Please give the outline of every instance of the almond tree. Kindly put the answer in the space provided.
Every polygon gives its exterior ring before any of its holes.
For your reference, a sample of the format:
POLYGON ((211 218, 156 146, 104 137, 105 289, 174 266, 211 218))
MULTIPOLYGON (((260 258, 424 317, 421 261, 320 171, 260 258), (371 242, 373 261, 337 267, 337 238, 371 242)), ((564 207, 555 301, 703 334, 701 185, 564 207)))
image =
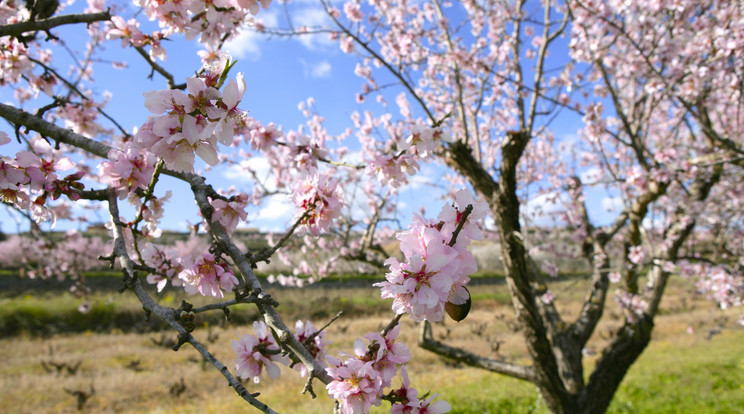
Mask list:
MULTIPOLYGON (((179 335, 175 350, 188 342, 224 376, 238 395, 263 412, 275 412, 237 379, 276 378, 286 363, 308 377, 303 391, 313 395, 318 380, 337 401, 335 411, 362 412, 386 399, 394 412, 447 412, 449 404, 418 393, 407 378, 408 349, 396 341, 404 313, 421 322, 420 346, 435 352, 536 384, 551 412, 604 412, 625 373, 647 345, 668 277, 677 272, 694 274, 721 306, 739 305, 742 285, 741 238, 742 72, 742 12, 736 2, 657 2, 650 6, 628 2, 502 2, 346 2, 340 9, 321 1, 334 27, 269 29, 254 17, 269 1, 244 0, 169 2, 136 0, 141 14, 91 0, 82 14, 68 14, 53 1, 25 5, 11 0, 2 3, 0 34, 0 75, 6 88, 14 90, 17 106, 0 104, 0 115, 13 126, 0 134, 0 146, 17 139, 26 149, 0 159, 0 189, 5 203, 37 222, 66 216, 63 200, 99 203, 107 211, 111 246, 101 259, 121 269, 123 286, 141 301, 146 313, 166 321, 179 335), (249 86, 222 47, 244 24, 272 35, 326 34, 339 41, 340 50, 359 57, 355 73, 365 80, 356 101, 370 104, 369 110, 351 113, 352 130, 330 134, 310 99, 299 106, 308 120, 291 131, 251 118, 239 105, 249 86), (387 269, 380 296, 393 298, 394 317, 386 328, 356 340, 353 353, 326 356, 324 330, 299 320, 293 333, 276 310, 277 303, 253 272, 259 264, 277 256, 293 265, 298 274, 326 275, 342 262, 387 269), (469 308, 468 276, 477 269, 467 243, 482 238, 480 225, 488 211, 493 217, 512 301, 532 362, 528 367, 491 359, 434 340, 430 323, 447 315, 461 321, 469 308), (573 322, 562 319, 540 270, 555 274, 558 266, 532 259, 537 249, 560 253, 560 247, 531 237, 526 224, 536 217, 526 207, 532 194, 562 205, 561 221, 591 267, 590 283, 581 312, 573 322), (112 42, 137 54, 164 88, 146 93, 142 102, 150 114, 135 130, 126 130, 106 108, 109 98, 91 92, 101 49, 112 42), (452 170, 452 196, 434 219, 416 215, 408 229, 396 233, 383 225, 396 209, 395 194, 425 162, 439 162, 452 170), (236 357, 233 372, 191 335, 198 313, 228 310, 237 303, 254 303, 262 317, 252 333, 232 342, 236 357), (243 249, 232 235, 254 205, 275 194, 285 195, 297 208, 292 223, 266 250, 243 249), (171 210, 164 176, 189 184, 207 241, 169 247, 157 243, 161 218, 171 210), (581 353, 604 311, 611 283, 619 283, 615 298, 625 311, 624 323, 585 381, 581 353), (181 37, 200 43, 203 66, 183 82, 165 64, 168 43, 181 37), (221 163, 234 165, 256 178, 250 189, 214 189, 198 171, 221 163), (65 29, 84 30, 89 39, 70 76, 61 71, 54 42, 66 43, 65 29), (164 307, 153 300, 153 291, 169 284, 215 299, 209 306, 164 307), (594 188, 607 188, 625 207, 609 225, 598 225, 587 200, 594 188), (322 262, 294 262, 285 245, 301 236, 305 253, 332 251, 322 262), (576 118, 577 140, 569 141, 552 130, 558 117, 576 118), (271 173, 268 180, 243 160, 261 156, 269 162, 271 173), (350 210, 356 187, 369 215, 360 218, 350 210), (394 235, 400 242, 400 255, 384 250, 382 241, 394 235), (712 249, 701 257, 691 235, 712 249), (394 112, 387 90, 398 85, 394 112), (391 390, 392 378, 401 373, 402 387, 391 390), (121 212, 124 202, 134 207, 131 216, 121 212), (23 108, 29 101, 42 106, 32 112, 23 108), (622 246, 619 257, 609 249, 614 244, 622 246), (478 196, 461 189, 467 183, 478 196)), ((48 268, 72 259, 64 246, 48 268)))
MULTIPOLYGON (((255 0, 171 2, 144 1, 135 3, 142 11, 130 13, 158 23, 158 30, 147 33, 123 5, 115 5, 120 14, 93 0, 82 14, 65 14, 58 2, 22 3, 13 0, 2 3, 0 34, 0 77, 5 88, 13 89, 17 106, 0 104, 0 114, 12 127, 0 133, 0 145, 9 145, 14 138, 23 148, 0 159, 0 190, 4 204, 30 220, 34 237, 41 237, 38 223, 73 217, 68 202, 86 201, 99 204, 107 211, 110 245, 104 248, 97 238, 86 245, 76 232, 61 242, 22 243, 16 238, 3 242, 19 255, 15 265, 37 269, 26 274, 31 277, 73 276, 91 266, 92 253, 101 252, 97 259, 122 271, 122 291, 131 291, 142 304, 146 318, 158 317, 178 333, 174 351, 188 343, 216 368, 240 397, 262 412, 276 412, 245 387, 239 378, 259 381, 264 372, 272 379, 280 375, 279 363, 289 365, 308 379, 302 391, 315 397, 314 385, 319 381, 336 401, 335 412, 362 413, 386 399, 393 410, 449 412, 449 404, 428 393, 420 397, 409 381, 404 366, 412 358, 407 346, 397 341, 402 313, 422 312, 441 319, 446 304, 464 305, 466 276, 477 267, 466 247, 487 209, 463 189, 456 208, 446 204, 438 221, 421 219, 403 233, 406 261, 398 263, 406 287, 414 288, 401 301, 403 308, 381 332, 369 333, 355 342, 354 354, 326 355, 325 325, 318 330, 311 321, 297 321, 293 333, 276 310, 278 303, 264 288, 254 272, 260 262, 267 262, 295 236, 319 243, 345 224, 336 225, 346 202, 342 189, 361 182, 363 166, 348 163, 344 147, 332 141, 343 141, 348 134, 333 137, 323 128, 322 119, 308 112, 307 126, 286 132, 252 118, 239 106, 248 86, 241 73, 230 73, 236 63, 221 49, 225 41, 237 34, 241 24, 257 24, 253 17, 261 9, 255 0), (126 130, 105 107, 110 96, 94 94, 92 76, 99 63, 104 44, 112 40, 133 51, 160 77, 167 88, 144 93, 142 104, 150 114, 135 130, 126 130), (229 318, 231 305, 253 303, 263 318, 253 324, 254 332, 231 342, 236 357, 232 371, 192 335, 198 313, 222 312, 229 318), (296 216, 281 238, 260 251, 243 248, 232 235, 239 224, 247 222, 249 206, 274 193, 284 194, 297 208, 296 216), (158 244, 162 216, 179 207, 170 206, 166 177, 189 185, 207 241, 192 240, 173 246, 158 244), (255 184, 248 192, 235 189, 215 190, 197 170, 234 162, 259 154, 271 160, 274 190, 254 172, 255 184), (166 40, 177 40, 182 33, 188 39, 198 38, 203 66, 181 84, 162 64, 167 55, 166 40), (69 25, 88 35, 83 57, 73 54, 73 71, 63 76, 55 53, 70 49, 42 47, 69 42, 69 25), (185 300, 178 308, 163 306, 154 299, 154 290, 162 290, 168 284, 183 288, 186 293, 215 298, 212 303, 197 308, 185 300), (403 378, 401 389, 390 389, 399 372, 403 378), (44 104, 32 113, 23 106, 40 102, 44 104), (128 203, 135 212, 126 214, 120 207, 128 203), (436 254, 448 252, 446 265, 436 254)), ((385 185, 399 186, 421 158, 412 151, 404 158, 410 167, 385 178, 385 185)), ((377 219, 371 219, 362 247, 384 253, 374 236, 377 219)), ((385 204, 385 199, 371 203, 374 217, 385 204)), ((344 255, 352 258, 362 246, 348 246, 344 255)), ((112 62, 115 67, 126 68, 125 62, 112 62)), ((11 249, 3 248, 6 263, 11 249)), ((309 265, 297 264, 300 274, 309 265)), ((346 221, 347 240, 352 223, 346 221)), ((383 190, 371 188, 369 196, 383 190)))
MULTIPOLYGON (((437 341, 428 322, 421 325, 420 346, 471 365, 535 383, 552 413, 604 413, 626 372, 648 345, 667 281, 675 272, 698 277, 698 285, 723 307, 741 304, 742 275, 740 218, 744 107, 742 65, 744 42, 741 5, 734 2, 663 1, 647 2, 544 1, 539 4, 519 1, 430 2, 348 1, 341 7, 320 1, 333 24, 330 28, 262 29, 272 35, 332 32, 342 51, 358 57, 357 75, 364 79, 357 101, 378 93, 383 96, 392 81, 398 85, 399 128, 426 124, 445 130, 452 140, 432 152, 465 179, 489 205, 497 229, 508 288, 533 363, 523 366, 487 358, 437 341), (560 251, 560 247, 530 236, 524 224, 530 222, 525 206, 534 192, 565 204, 562 220, 592 270, 582 310, 574 320, 563 320, 540 270, 555 274, 559 267, 545 261, 540 268, 532 257, 535 250, 560 251), (610 282, 617 283, 616 300, 625 310, 625 320, 585 381, 581 353, 605 310, 610 282), (623 209, 610 224, 596 225, 586 202, 589 189, 606 188, 622 200, 623 209), (560 139, 551 129, 559 116, 576 119, 577 140, 560 139), (693 239, 704 240, 713 251, 702 257, 693 239), (609 248, 613 242, 622 246, 622 256, 615 258, 609 248)), ((395 137, 378 142, 373 157, 383 156, 391 139, 397 139, 397 148, 405 150, 412 142, 395 137)), ((413 135, 413 143, 430 152, 425 139, 413 135)), ((390 112, 378 118, 377 123, 390 123, 390 112)))

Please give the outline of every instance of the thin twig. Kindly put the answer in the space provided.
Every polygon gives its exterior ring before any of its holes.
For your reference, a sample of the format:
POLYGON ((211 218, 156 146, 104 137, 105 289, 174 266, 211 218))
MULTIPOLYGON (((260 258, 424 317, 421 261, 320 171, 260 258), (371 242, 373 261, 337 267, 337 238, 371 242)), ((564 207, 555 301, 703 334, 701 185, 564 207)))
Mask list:
POLYGON ((452 248, 456 243, 457 238, 464 225, 467 220, 467 218, 472 212, 473 208, 472 204, 468 204, 468 205, 463 212, 461 216, 457 226, 452 235, 452 237, 448 245, 452 248))

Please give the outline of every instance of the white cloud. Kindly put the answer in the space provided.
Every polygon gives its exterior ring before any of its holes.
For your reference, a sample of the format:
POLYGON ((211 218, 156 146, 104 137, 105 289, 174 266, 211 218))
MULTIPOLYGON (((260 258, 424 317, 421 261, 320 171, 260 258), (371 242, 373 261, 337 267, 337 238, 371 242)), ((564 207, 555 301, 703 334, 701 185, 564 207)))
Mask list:
POLYGON ((268 191, 275 191, 277 188, 275 179, 270 175, 271 171, 271 166, 267 158, 262 156, 257 156, 242 160, 239 164, 230 165, 223 173, 223 176, 227 179, 234 182, 251 183, 255 183, 256 179, 260 180, 268 191), (255 176, 250 171, 255 172, 255 176))
POLYGON ((441 181, 441 172, 431 165, 424 165, 418 173, 412 176, 408 176, 408 183, 400 188, 399 192, 406 191, 414 191, 419 190, 424 187, 430 188, 441 181))
POLYGON ((281 195, 269 197, 267 201, 263 203, 264 205, 259 212, 256 218, 257 222, 281 220, 284 221, 289 221, 293 216, 295 212, 295 208, 285 195, 281 195))
POLYGON ((557 221, 560 221, 559 213, 566 211, 565 204, 565 194, 547 193, 530 198, 522 207, 522 212, 531 225, 544 226, 550 226, 556 224, 557 221))
MULTIPOLYGON (((245 26, 238 36, 233 38, 226 42, 223 48, 229 52, 234 58, 247 59, 255 61, 261 57, 261 48, 269 36, 251 30, 245 26)), ((334 27, 333 22, 322 8, 310 6, 292 9, 292 26, 298 31, 303 28, 313 31, 314 29, 334 27)), ((338 50, 337 41, 331 40, 327 32, 312 34, 300 35, 290 38, 297 41, 307 49, 313 51, 326 51, 338 50)), ((264 26, 268 28, 279 28, 279 11, 276 9, 263 10, 255 20, 261 20, 264 26)), ((317 66, 313 67, 311 73, 313 77, 322 77, 327 76, 331 65, 327 62, 322 62, 317 66)))
POLYGON ((581 143, 581 141, 579 137, 576 133, 566 133, 568 134, 563 134, 559 139, 558 141, 570 147, 575 146, 581 143))
POLYGON ((322 77, 326 77, 330 76, 331 71, 332 67, 331 64, 324 60, 314 67, 311 73, 313 77, 321 78, 322 77))
POLYGON ((598 181, 603 177, 604 173, 600 168, 596 167, 592 167, 588 169, 583 171, 579 175, 581 182, 585 184, 589 184, 594 183, 598 181))
POLYGON ((304 69, 304 73, 306 77, 317 78, 325 78, 330 76, 332 68, 331 64, 328 61, 324 60, 318 63, 313 64, 309 64, 303 60, 301 60, 304 69))
MULTIPOLYGON (((333 26, 333 22, 322 8, 316 8, 306 8, 298 11, 293 18, 293 24, 295 28, 305 27, 311 30, 316 28, 333 26)), ((317 34, 311 34, 300 36, 298 39, 301 44, 310 50, 338 48, 336 41, 331 40, 328 33, 319 33, 317 34)))
POLYGON ((609 212, 618 212, 622 211, 624 207, 623 200, 621 197, 604 197, 601 202, 604 209, 609 212))
MULTIPOLYGON (((248 28, 243 28, 237 37, 232 38, 226 42, 223 48, 231 54, 233 58, 256 60, 260 58, 261 54, 261 46, 265 41, 267 36, 253 31, 248 28)), ((277 27, 278 23, 278 10, 265 10, 261 12, 260 19, 266 27, 277 27)))

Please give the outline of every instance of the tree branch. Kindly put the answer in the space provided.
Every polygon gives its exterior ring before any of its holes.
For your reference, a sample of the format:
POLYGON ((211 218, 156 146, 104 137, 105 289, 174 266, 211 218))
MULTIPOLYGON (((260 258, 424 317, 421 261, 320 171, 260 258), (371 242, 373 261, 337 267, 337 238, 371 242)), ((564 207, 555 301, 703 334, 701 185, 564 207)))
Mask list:
POLYGON ((571 336, 575 341, 578 348, 582 349, 593 333, 603 313, 606 299, 606 295, 609 285, 608 270, 610 266, 610 260, 605 248, 609 238, 603 237, 604 233, 596 235, 588 216, 585 201, 583 201, 583 187, 579 178, 575 176, 572 190, 577 192, 574 198, 582 198, 582 202, 577 202, 578 209, 586 230, 587 236, 584 242, 583 251, 585 257, 592 267, 591 284, 584 300, 583 306, 578 318, 568 329, 571 336))
POLYGON ((176 310, 171 308, 160 305, 152 299, 143 287, 137 275, 133 269, 135 264, 129 257, 126 249, 123 231, 124 226, 119 219, 118 201, 115 191, 109 190, 108 204, 112 225, 114 248, 113 254, 118 257, 125 274, 125 283, 128 288, 133 291, 142 304, 146 312, 153 313, 178 332, 179 343, 189 343, 226 378, 230 387, 234 388, 239 395, 250 404, 266 414, 273 414, 277 412, 258 400, 232 374, 227 367, 212 354, 187 331, 176 319, 176 310))
MULTIPOLYGON (((287 346, 309 370, 319 379, 325 383, 329 383, 332 379, 320 365, 300 343, 281 319, 271 303, 264 298, 271 297, 264 292, 260 282, 253 272, 249 261, 232 240, 227 232, 219 222, 211 222, 210 218, 213 209, 208 200, 207 195, 211 190, 202 177, 192 173, 171 170, 163 168, 163 173, 182 180, 190 184, 196 201, 202 215, 209 223, 210 230, 219 248, 230 256, 240 271, 252 292, 260 299, 257 303, 259 310, 264 316, 266 322, 277 334, 279 341, 287 346)), ((23 111, 7 105, 0 104, 0 116, 17 125, 23 125, 30 129, 35 130, 58 141, 83 149, 92 154, 105 158, 111 149, 109 146, 90 139, 66 129, 57 126, 23 111)), ((132 264, 129 268, 131 272, 132 264)))
MULTIPOLYGON (((207 196, 210 187, 205 184, 204 178, 193 174, 188 174, 182 178, 189 183, 200 211, 207 222, 211 233, 218 248, 229 255, 242 274, 248 287, 260 300, 269 296, 262 288, 261 284, 253 271, 251 263, 233 241, 226 230, 220 223, 211 220, 213 208, 209 202, 207 196)), ((325 370, 312 356, 285 324, 278 314, 274 306, 270 301, 261 300, 256 303, 259 310, 262 314, 266 323, 275 333, 279 342, 293 353, 306 367, 316 377, 326 384, 330 383, 332 379, 325 370)))
POLYGON ((46 31, 58 26, 71 24, 84 23, 88 24, 99 21, 107 21, 111 19, 111 15, 108 10, 103 12, 86 14, 72 14, 52 17, 47 19, 21 22, 7 25, 0 26, 0 37, 7 36, 19 37, 28 32, 37 31, 46 31))
POLYGON ((425 320, 421 325, 419 339, 418 343, 422 348, 442 356, 462 362, 468 365, 535 383, 536 379, 535 373, 532 367, 517 365, 498 360, 486 358, 460 348, 452 347, 433 339, 431 324, 425 320))
MULTIPOLYGON (((176 84, 173 75, 160 65, 152 59, 142 46, 133 47, 146 61, 151 67, 153 71, 155 71, 162 75, 166 80, 169 89, 185 89, 187 84, 176 84)), ((149 77, 152 78, 152 72, 149 77)))

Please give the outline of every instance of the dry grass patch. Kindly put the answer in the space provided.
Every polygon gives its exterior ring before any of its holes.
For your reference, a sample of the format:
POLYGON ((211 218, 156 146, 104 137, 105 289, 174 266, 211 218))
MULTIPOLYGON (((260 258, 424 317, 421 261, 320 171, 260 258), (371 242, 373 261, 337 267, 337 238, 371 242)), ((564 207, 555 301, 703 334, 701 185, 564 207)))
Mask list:
MULTIPOLYGON (((19 337, 0 340, 4 361, 0 368, 0 411, 11 413, 78 413, 76 398, 64 390, 89 392, 91 383, 96 391, 84 404, 82 413, 198 413, 255 412, 228 387, 224 378, 210 366, 204 366, 199 355, 187 345, 177 353, 152 342, 176 336, 172 333, 125 334, 113 332, 52 336, 48 338, 19 337), (47 372, 41 363, 73 364, 78 361, 82 364, 75 374, 47 372), (179 392, 182 378, 185 388, 179 392)), ((676 397, 674 378, 679 378, 685 389, 699 389, 728 401, 739 391, 740 401, 744 401, 744 369, 740 368, 744 360, 744 330, 735 323, 739 310, 719 311, 702 299, 690 299, 687 284, 675 280, 662 304, 663 313, 657 317, 653 343, 630 372, 610 412, 646 413, 638 399, 648 400, 653 406, 655 397, 640 393, 650 389, 683 412, 705 396, 699 396, 688 401, 676 397), (723 369, 714 384, 705 366, 739 368, 723 369), (680 377, 678 370, 690 371, 689 377, 680 377), (685 331, 690 325, 696 330, 692 336, 685 331), (671 383, 664 380, 666 371, 670 373, 671 383)), ((450 362, 415 346, 420 328, 407 318, 402 320, 401 338, 412 350, 413 360, 409 367, 410 380, 422 393, 431 390, 452 403, 456 412, 545 412, 533 385, 450 362)), ((508 304, 501 300, 506 289, 505 285, 475 286, 471 290, 476 298, 471 315, 461 323, 448 321, 434 325, 435 338, 466 348, 485 356, 504 358, 512 362, 526 363, 526 352, 508 304)), ((328 328, 327 339, 333 342, 329 353, 352 352, 354 340, 370 331, 378 331, 390 321, 389 302, 380 302, 377 289, 312 289, 276 292, 283 305, 278 310, 291 321, 298 311, 295 304, 305 309, 319 308, 313 324, 320 326, 342 306, 362 311, 366 302, 383 304, 370 306, 367 316, 344 317, 328 328)), ((261 393, 259 398, 278 411, 286 413, 329 413, 332 405, 322 385, 316 382, 317 400, 300 394, 304 380, 287 368, 283 368, 282 377, 276 382, 265 377, 260 384, 247 383, 248 391, 261 393)), ((194 335, 230 368, 234 367, 231 340, 250 330, 249 326, 228 325, 223 327, 198 328, 194 335), (206 338, 210 335, 219 337, 211 344, 206 338)), ((561 281, 550 284, 558 300, 569 300, 561 309, 569 322, 579 311, 585 281, 561 281)), ((611 303, 587 349, 596 352, 602 348, 621 321, 617 308, 611 303)), ((719 412, 730 410, 736 402, 727 402, 719 412)), ((597 355, 586 358, 588 372, 597 355)), ((389 411, 389 405, 384 404, 377 412, 389 411)))

